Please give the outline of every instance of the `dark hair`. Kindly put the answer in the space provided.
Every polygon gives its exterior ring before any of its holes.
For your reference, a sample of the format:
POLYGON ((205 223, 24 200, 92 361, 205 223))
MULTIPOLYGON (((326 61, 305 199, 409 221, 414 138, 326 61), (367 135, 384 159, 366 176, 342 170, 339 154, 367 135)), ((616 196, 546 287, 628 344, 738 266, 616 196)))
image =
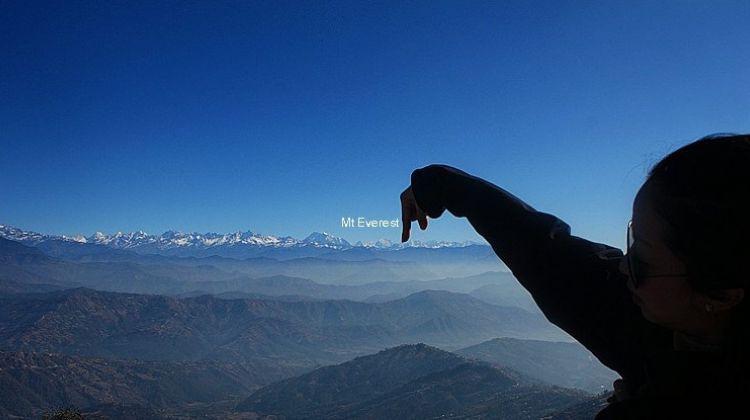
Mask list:
POLYGON ((722 348, 732 354, 732 364, 747 362, 747 342, 750 337, 749 294, 750 272, 747 265, 750 260, 750 135, 726 134, 716 134, 701 138, 670 153, 649 170, 646 183, 652 183, 658 193, 652 196, 655 210, 670 226, 666 244, 686 265, 689 283, 695 290, 710 295, 717 289, 740 288, 745 289, 745 297, 739 305, 731 310, 730 324, 726 332, 722 348))
POLYGON ((714 289, 748 286, 747 263, 750 259, 750 174, 750 135, 734 135, 720 134, 704 137, 668 154, 649 171, 647 181, 653 184, 659 192, 654 198, 655 209, 671 226, 671 234, 666 240, 671 250, 685 262, 692 287, 703 292, 709 292, 714 289))

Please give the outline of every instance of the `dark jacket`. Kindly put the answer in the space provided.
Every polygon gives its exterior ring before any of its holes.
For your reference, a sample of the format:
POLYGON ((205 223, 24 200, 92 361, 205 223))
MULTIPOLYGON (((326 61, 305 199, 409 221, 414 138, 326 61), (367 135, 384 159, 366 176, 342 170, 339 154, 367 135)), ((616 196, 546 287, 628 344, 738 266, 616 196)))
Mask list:
POLYGON ((451 166, 435 164, 415 170, 411 176, 411 186, 418 205, 430 218, 437 218, 446 210, 458 217, 465 217, 478 233, 485 238, 499 257, 509 268, 520 283, 529 291, 547 319, 564 330, 586 347, 606 366, 618 372, 632 390, 633 398, 625 401, 613 401, 597 415, 595 419, 641 418, 721 418, 722 409, 739 400, 734 397, 738 390, 722 369, 723 357, 717 352, 677 351, 673 349, 673 332, 646 320, 633 300, 618 266, 623 255, 621 249, 571 235, 569 225, 553 215, 538 211, 500 187, 451 166))

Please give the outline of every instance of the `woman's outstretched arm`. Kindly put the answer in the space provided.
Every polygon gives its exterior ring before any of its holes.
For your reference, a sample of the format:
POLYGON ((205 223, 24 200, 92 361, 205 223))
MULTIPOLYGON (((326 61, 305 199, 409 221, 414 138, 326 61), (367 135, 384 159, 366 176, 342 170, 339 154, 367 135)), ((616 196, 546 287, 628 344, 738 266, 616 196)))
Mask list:
MULTIPOLYGON (((643 331, 652 327, 643 319, 626 286, 626 277, 619 272, 618 266, 623 254, 620 249, 571 235, 569 225, 554 215, 538 211, 509 192, 487 181, 448 165, 434 164, 415 170, 411 175, 411 185, 404 193, 412 193, 417 209, 430 218, 437 218, 446 210, 458 217, 466 217, 475 230, 487 240, 497 255, 510 269, 519 282, 529 291, 542 311, 549 320, 570 334, 590 350, 606 365, 626 377, 640 376, 640 360, 644 347, 644 333, 660 335, 659 330, 643 331)), ((404 236, 408 238, 410 221, 404 219, 404 236)), ((420 226, 426 229, 426 220, 420 221, 420 226)))

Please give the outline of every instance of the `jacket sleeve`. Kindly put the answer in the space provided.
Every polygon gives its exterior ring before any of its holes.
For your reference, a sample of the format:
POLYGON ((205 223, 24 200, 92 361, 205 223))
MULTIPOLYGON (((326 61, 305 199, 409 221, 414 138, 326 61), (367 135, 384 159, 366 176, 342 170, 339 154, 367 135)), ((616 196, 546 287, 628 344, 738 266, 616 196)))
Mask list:
POLYGON ((479 234, 486 239, 500 259, 508 266, 515 277, 530 293, 547 319, 567 332, 591 351, 604 364, 622 375, 639 381, 643 344, 643 318, 638 307, 634 304, 626 285, 626 277, 619 272, 618 266, 623 254, 620 249, 571 235, 569 225, 553 215, 536 210, 507 191, 489 182, 448 165, 434 164, 415 170, 411 175, 411 186, 418 206, 431 218, 438 218, 446 209, 456 217, 465 217, 479 234))

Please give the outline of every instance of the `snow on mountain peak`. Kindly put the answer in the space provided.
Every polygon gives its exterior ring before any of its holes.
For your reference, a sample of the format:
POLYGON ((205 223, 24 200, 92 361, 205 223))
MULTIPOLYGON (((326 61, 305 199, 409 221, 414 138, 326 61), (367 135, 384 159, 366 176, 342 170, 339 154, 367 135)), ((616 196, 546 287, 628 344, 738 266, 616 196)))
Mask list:
POLYGON ((82 235, 78 234, 80 235, 68 236, 63 235, 62 238, 64 240, 69 241, 82 243, 86 243, 88 242, 86 237, 82 235))
POLYGON ((149 234, 141 230, 129 233, 119 232, 110 235, 99 231, 88 237, 82 235, 62 236, 46 235, 34 232, 29 232, 3 224, 0 228, 0 237, 24 243, 32 246, 47 240, 59 240, 97 244, 122 249, 156 248, 162 250, 187 247, 202 249, 223 246, 240 246, 285 248, 302 246, 327 248, 341 250, 356 247, 374 248, 388 250, 395 250, 411 247, 439 248, 444 247, 462 247, 479 243, 469 241, 460 242, 442 241, 424 241, 410 240, 404 243, 383 239, 368 241, 358 241, 353 245, 344 239, 325 232, 313 232, 302 240, 287 236, 262 235, 249 230, 244 232, 239 231, 226 234, 212 233, 186 233, 170 230, 158 235, 149 234))
POLYGON ((5 225, 0 225, 0 237, 7 239, 16 241, 31 245, 34 245, 45 240, 49 238, 49 235, 44 235, 34 232, 28 232, 11 226, 5 225))
POLYGON ((325 232, 313 232, 305 238, 302 242, 306 244, 329 247, 338 248, 348 248, 352 246, 349 242, 342 238, 334 236, 325 232))

